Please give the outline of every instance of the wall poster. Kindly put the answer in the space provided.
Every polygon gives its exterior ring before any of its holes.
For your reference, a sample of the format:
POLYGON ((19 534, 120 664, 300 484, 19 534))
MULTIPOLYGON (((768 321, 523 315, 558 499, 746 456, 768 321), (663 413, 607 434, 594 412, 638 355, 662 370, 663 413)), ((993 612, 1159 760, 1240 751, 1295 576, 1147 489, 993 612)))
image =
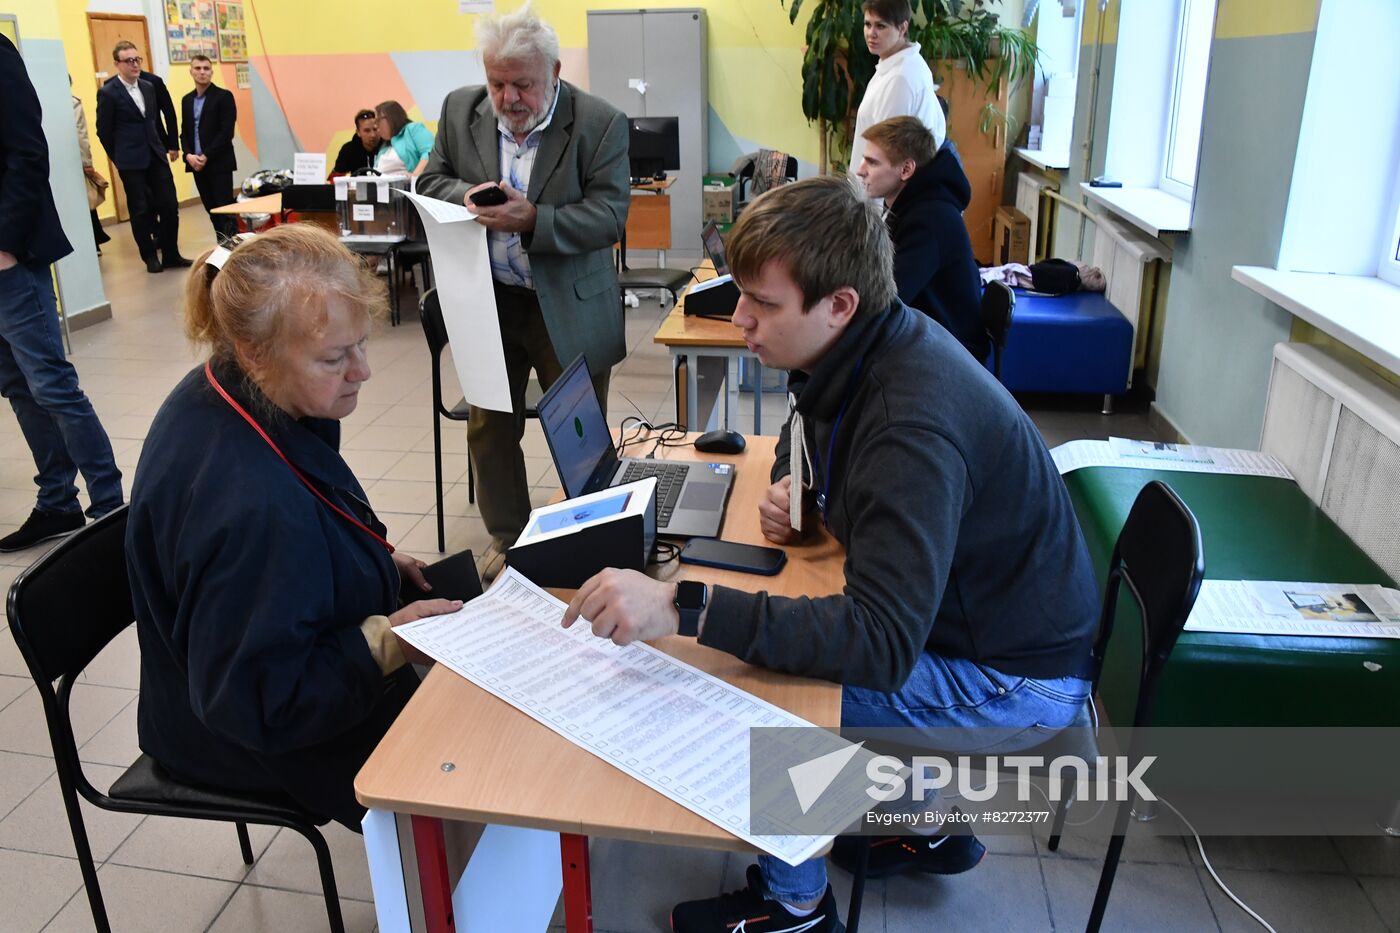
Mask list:
POLYGON ((219 53, 214 4, 213 0, 168 0, 165 4, 166 35, 168 47, 169 59, 172 64, 189 62, 195 54, 202 54, 217 62, 219 53))
POLYGON ((214 0, 217 11, 219 57, 222 62, 246 62, 248 58, 244 13, 244 4, 239 0, 214 0))

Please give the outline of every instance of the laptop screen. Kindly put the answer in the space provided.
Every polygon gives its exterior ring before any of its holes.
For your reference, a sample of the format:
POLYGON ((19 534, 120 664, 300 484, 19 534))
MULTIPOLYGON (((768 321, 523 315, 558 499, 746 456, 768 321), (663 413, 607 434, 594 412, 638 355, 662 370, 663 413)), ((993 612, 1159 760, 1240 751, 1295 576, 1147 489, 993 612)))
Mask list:
POLYGON ((715 222, 707 222, 702 232, 702 239, 705 250, 714 265, 717 276, 722 276, 728 274, 728 268, 723 239, 715 222))
POLYGON ((605 461, 609 466, 616 463, 615 450, 583 356, 579 355, 538 402, 537 411, 566 496, 572 498, 586 493, 589 480, 605 461))

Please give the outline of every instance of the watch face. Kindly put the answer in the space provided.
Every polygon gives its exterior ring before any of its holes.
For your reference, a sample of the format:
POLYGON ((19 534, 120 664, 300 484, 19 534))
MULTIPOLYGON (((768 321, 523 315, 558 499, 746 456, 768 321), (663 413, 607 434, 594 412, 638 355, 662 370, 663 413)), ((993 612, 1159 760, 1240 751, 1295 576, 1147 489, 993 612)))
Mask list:
POLYGON ((694 611, 703 609, 706 603, 706 597, 707 593, 705 584, 695 581, 682 581, 677 584, 676 605, 678 609, 694 611))

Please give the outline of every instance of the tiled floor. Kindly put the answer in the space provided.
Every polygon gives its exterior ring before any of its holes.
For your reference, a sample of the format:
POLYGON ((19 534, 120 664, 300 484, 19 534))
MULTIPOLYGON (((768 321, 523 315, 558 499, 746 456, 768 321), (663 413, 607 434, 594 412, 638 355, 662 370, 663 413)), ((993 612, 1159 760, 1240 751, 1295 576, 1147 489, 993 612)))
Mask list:
MULTIPOLYGON (((243 867, 232 827, 112 814, 84 808, 109 912, 118 931, 277 931, 326 929, 313 858, 304 842, 292 833, 253 828, 257 864, 243 867)), ((10 636, 0 638, 0 931, 91 930, 91 921, 63 812, 38 700, 10 636)), ((991 853, 974 873, 951 879, 898 879, 870 885, 862 928, 873 933, 931 930, 1077 930, 1083 926, 1097 879, 1102 845, 1074 839, 1050 854, 1042 836, 987 838, 991 853)), ((145 274, 125 228, 118 228, 101 261, 114 319, 74 334, 73 362, 113 441, 119 464, 130 482, 150 420, 169 389, 197 360, 180 332, 180 273, 145 274)), ((1400 930, 1400 839, 1210 839, 1207 849, 1224 879, 1280 930, 1400 930)), ((423 337, 410 310, 403 326, 375 334, 371 358, 375 371, 344 431, 344 450, 398 545, 430 558, 436 547, 428 365, 423 337)), ((745 857, 597 840, 593 848, 595 918, 599 931, 665 930, 669 905, 742 885, 745 857)), ((1130 840, 1110 905, 1108 930, 1249 930, 1255 924, 1216 889, 1188 838, 1130 840)), ((96 783, 112 780, 135 756, 136 639, 129 630, 94 664, 73 699, 81 755, 96 783)), ((630 357, 614 374, 610 421, 635 412, 665 419, 674 408, 668 361, 650 339, 662 308, 648 300, 627 314, 630 357)), ((1147 436, 1141 405, 1109 418, 1098 415, 1096 400, 1025 399, 1049 444, 1112 433, 1147 436)), ((485 533, 476 510, 467 504, 463 426, 444 424, 448 551, 484 546, 485 533)), ((32 465, 12 416, 0 413, 0 534, 21 522, 33 505, 32 465)), ((332 827, 329 834, 349 929, 365 932, 375 927, 366 864, 358 835, 332 827)), ((532 422, 525 443, 536 500, 550 496, 556 482, 543 440, 532 422)), ((184 252, 193 257, 212 241, 206 218, 188 208, 182 217, 184 252)), ((0 554, 0 593, 38 553, 0 554)), ((765 427, 777 428, 784 403, 777 394, 765 398, 765 427)), ((736 429, 750 430, 751 399, 734 405, 736 429)), ((839 901, 844 904, 849 879, 832 871, 839 901)))

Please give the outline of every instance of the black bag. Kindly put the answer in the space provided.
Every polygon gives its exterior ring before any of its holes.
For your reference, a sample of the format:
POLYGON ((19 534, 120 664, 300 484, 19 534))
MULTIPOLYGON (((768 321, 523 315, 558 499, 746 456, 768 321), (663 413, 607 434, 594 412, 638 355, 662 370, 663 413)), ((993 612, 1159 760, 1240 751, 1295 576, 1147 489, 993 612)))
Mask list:
POLYGON ((1032 278, 1033 291, 1051 295, 1061 295, 1079 291, 1081 283, 1079 270, 1074 264, 1064 259, 1052 258, 1029 266, 1032 278))

